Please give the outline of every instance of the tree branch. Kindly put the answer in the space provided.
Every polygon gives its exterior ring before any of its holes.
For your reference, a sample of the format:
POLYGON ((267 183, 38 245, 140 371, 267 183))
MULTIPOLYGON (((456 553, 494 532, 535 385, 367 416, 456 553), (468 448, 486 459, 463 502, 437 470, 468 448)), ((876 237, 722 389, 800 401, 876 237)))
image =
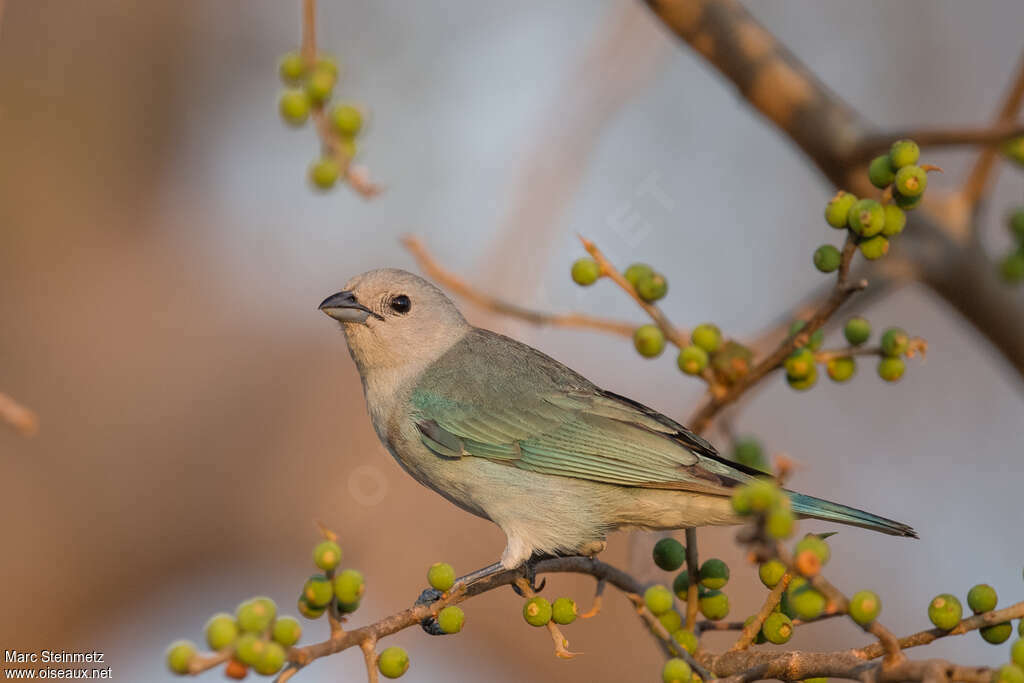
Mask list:
POLYGON ((869 161, 874 156, 887 152, 894 140, 911 138, 922 147, 961 146, 986 146, 994 152, 999 153, 993 147, 1013 138, 1024 136, 1024 124, 1011 121, 998 121, 991 126, 974 128, 968 127, 942 129, 898 130, 881 133, 868 134, 851 154, 849 158, 850 163, 861 163, 869 161))

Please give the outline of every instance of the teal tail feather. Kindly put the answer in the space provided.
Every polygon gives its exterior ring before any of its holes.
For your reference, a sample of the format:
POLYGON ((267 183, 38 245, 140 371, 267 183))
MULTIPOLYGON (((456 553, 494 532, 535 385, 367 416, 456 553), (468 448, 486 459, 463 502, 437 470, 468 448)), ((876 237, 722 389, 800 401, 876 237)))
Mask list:
POLYGON ((895 536, 918 538, 917 533, 910 526, 854 508, 798 493, 789 492, 793 512, 799 516, 856 526, 895 536))

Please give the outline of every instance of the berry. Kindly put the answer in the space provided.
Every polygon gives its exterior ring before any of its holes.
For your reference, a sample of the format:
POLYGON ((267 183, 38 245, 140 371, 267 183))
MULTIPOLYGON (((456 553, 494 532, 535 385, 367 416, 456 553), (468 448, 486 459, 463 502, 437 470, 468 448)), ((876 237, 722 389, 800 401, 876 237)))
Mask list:
POLYGON ((778 560, 769 560, 759 566, 758 574, 760 579, 764 586, 770 589, 774 588, 781 580, 787 570, 784 565, 778 560))
POLYGON ((902 139, 893 143, 890 149, 889 158, 892 168, 899 169, 909 165, 916 164, 920 156, 920 149, 915 141, 907 139, 902 139))
POLYGON ((817 380, 817 369, 813 368, 810 374, 806 377, 800 379, 787 375, 787 382, 791 388, 801 391, 809 389, 815 385, 817 380))
POLYGON ((654 616, 659 616, 673 609, 673 594, 664 585, 656 584, 651 586, 645 591, 644 598, 645 604, 654 616))
POLYGON ((272 631, 272 639, 284 647, 289 647, 297 643, 301 636, 302 631, 300 623, 293 617, 285 616, 277 619, 274 624, 272 631))
POLYGON ((902 197, 916 197, 922 194, 925 190, 927 186, 927 173, 917 165, 911 165, 900 168, 896 174, 895 183, 895 189, 902 197))
POLYGON ((232 615, 224 613, 219 613, 210 618, 205 627, 205 635, 207 643, 212 650, 217 651, 221 650, 229 646, 236 640, 239 631, 237 623, 232 615))
POLYGON ((224 672, 225 676, 230 679, 241 680, 247 676, 249 667, 236 658, 231 658, 225 666, 224 672))
POLYGON ((555 600, 552 606, 552 618, 557 624, 564 625, 571 624, 576 618, 578 614, 576 604, 572 599, 565 597, 560 597, 555 600))
POLYGON ((877 618, 881 609, 881 603, 880 598, 873 592, 864 590, 858 592, 853 595, 849 602, 849 615, 855 622, 862 626, 869 624, 877 618))
POLYGON ((276 605, 270 598, 258 597, 241 603, 236 610, 236 616, 239 628, 246 632, 263 632, 268 628, 276 615, 276 605))
POLYGON ((304 91, 296 90, 288 90, 283 92, 279 100, 279 112, 285 122, 293 126, 299 126, 305 123, 309 116, 311 102, 308 96, 304 91))
POLYGON ((596 282, 601 275, 600 265, 593 259, 588 257, 577 259, 572 265, 571 270, 571 277, 576 284, 583 286, 588 286, 596 282))
POLYGON ((1024 683, 1024 670, 1019 664, 1006 664, 994 672, 992 679, 993 683, 1024 683))
POLYGON ((452 604, 441 609, 437 615, 436 620, 441 630, 446 634, 454 634, 460 632, 463 626, 465 619, 464 611, 459 607, 452 604))
POLYGON ((1024 242, 1024 208, 1016 208, 1008 218, 1008 225, 1012 234, 1016 240, 1024 242))
POLYGON ((181 675, 188 673, 190 663, 196 654, 196 647, 191 641, 179 640, 172 644, 168 649, 166 655, 166 659, 167 665, 171 672, 181 675))
POLYGON ((793 578, 787 589, 787 601, 790 609, 796 617, 806 621, 815 619, 821 616, 826 606, 826 600, 824 596, 810 585, 805 578, 797 576, 793 578))
POLYGON ((691 375, 698 375, 707 367, 709 360, 708 352, 696 345, 690 345, 681 349, 677 358, 677 364, 680 370, 686 374, 691 375))
POLYGON ((341 572, 334 578, 333 589, 339 603, 358 604, 358 603, 365 591, 365 582, 362 574, 356 570, 350 569, 346 569, 341 572))
POLYGON ((899 358, 886 357, 881 359, 879 362, 877 371, 879 376, 884 380, 890 382, 895 382, 900 380, 905 371, 905 364, 903 360, 899 358))
POLYGON ((681 628, 682 622, 682 616, 677 612, 673 610, 670 611, 658 616, 658 620, 664 627, 669 634, 681 628))
POLYGON ((897 327, 893 327, 886 330, 883 334, 881 340, 881 345, 882 353, 886 356, 893 357, 897 357, 905 354, 909 346, 909 337, 905 330, 897 327))
POLYGON ((885 220, 884 209, 878 201, 871 199, 860 199, 853 207, 850 212, 848 221, 850 229, 859 236, 870 237, 881 232, 884 226, 885 220))
POLYGON ((972 587, 967 594, 967 603, 974 613, 977 614, 990 611, 996 608, 997 600, 997 594, 994 588, 987 584, 979 584, 972 587))
POLYGON ((654 545, 652 553, 654 562, 658 567, 666 571, 674 571, 680 568, 685 561, 685 547, 674 538, 662 538, 654 545))
POLYGON ((769 511, 765 519, 765 529, 769 536, 776 539, 780 539, 787 538, 792 535, 795 523, 795 518, 791 510, 787 507, 776 507, 769 511))
POLYGON ((666 661, 662 671, 662 677, 663 683, 691 683, 693 673, 689 664, 684 660, 680 658, 673 658, 666 661))
POLYGON ((1024 667, 1024 639, 1018 639, 1011 647, 1011 661, 1016 665, 1024 667))
POLYGON ((962 607, 960 601, 954 596, 950 594, 940 594, 934 598, 929 605, 928 610, 928 616, 931 621, 937 628, 948 631, 955 627, 960 622, 962 615, 962 607))
POLYGON ((334 597, 334 593, 331 580, 321 574, 315 574, 306 581, 303 588, 302 594, 307 603, 315 607, 324 607, 330 604, 334 597))
POLYGON ((794 557, 805 551, 810 551, 819 559, 822 566, 828 563, 830 559, 830 549, 826 541, 820 537, 812 534, 808 534, 797 543, 794 548, 794 557))
POLYGON ((718 327, 711 323, 704 323, 695 327, 691 335, 691 340, 694 345, 711 354, 720 347, 722 342, 722 336, 718 327))
POLYGON ((313 551, 313 560, 315 565, 322 570, 327 571, 333 571, 338 565, 342 556, 342 552, 340 546, 335 542, 331 540, 325 540, 316 545, 313 551))
POLYGON ((896 235, 902 232, 906 224, 906 215, 904 211, 894 204, 888 204, 883 207, 885 219, 882 231, 882 235, 889 237, 896 235))
POLYGON ((1017 137, 1006 142, 1003 147, 1004 154, 1011 160, 1021 165, 1024 165, 1024 137, 1017 137))
POLYGON ((1024 249, 1018 249, 1009 253, 1000 263, 1000 275, 1008 283, 1015 284, 1024 280, 1024 249))
POLYGON ((432 588, 444 592, 448 591, 454 584, 456 577, 453 567, 447 563, 434 563, 428 570, 427 577, 428 582, 432 588))
POLYGON ((406 651, 400 647, 392 646, 385 649, 378 657, 377 663, 378 669, 383 676, 393 679, 401 676, 406 672, 409 667, 409 657, 406 651))
POLYGON ((888 239, 880 234, 876 236, 858 241, 858 247, 862 255, 869 260, 876 260, 884 256, 888 253, 890 245, 888 239))
POLYGON ((699 578, 700 584, 709 589, 719 589, 723 587, 727 584, 730 577, 730 572, 726 563, 719 559, 713 558, 704 562, 699 569, 699 578))
POLYGON ((1018 635, 1022 638, 1024 638, 1024 618, 1023 618, 1019 621, 1018 626, 1018 635))
POLYGON ((291 85, 298 85, 301 80, 305 76, 306 68, 305 62, 297 52, 289 52, 282 56, 279 62, 279 75, 286 84, 291 85))
MULTIPOLYGON (((801 346, 812 351, 818 350, 824 344, 824 331, 820 328, 811 334, 807 342, 801 346)), ((802 320, 795 320, 790 326, 789 333, 791 336, 797 334, 806 327, 806 321, 802 320)))
POLYGON ((742 491, 744 491, 749 498, 749 504, 751 509, 755 512, 764 512, 777 505, 779 505, 782 499, 781 492, 775 484, 770 481, 758 479, 742 487, 742 491))
POLYGON ((899 207, 905 210, 911 210, 917 207, 920 203, 924 194, 910 197, 906 196, 894 190, 893 193, 893 199, 895 204, 899 207))
POLYGON ((267 642, 258 635, 254 633, 245 633, 238 638, 235 648, 235 656, 243 663, 250 666, 254 666, 262 655, 267 642))
POLYGON ((343 602, 339 600, 337 604, 339 611, 343 614, 347 614, 355 612, 360 606, 360 601, 358 600, 351 602, 343 602))
POLYGON ((698 640, 694 633, 690 630, 684 629, 678 629, 671 634, 673 639, 677 643, 690 654, 694 654, 696 652, 698 645, 698 640))
POLYGON ((655 274, 652 268, 646 264, 640 263, 634 263, 627 268, 623 275, 626 280, 635 288, 640 279, 655 274))
POLYGON ((645 301, 650 303, 658 300, 662 298, 667 294, 668 288, 667 281, 664 276, 658 273, 653 273, 639 279, 635 286, 638 295, 645 301))
POLYGON ((336 60, 332 56, 326 55, 321 55, 317 60, 315 64, 315 69, 329 73, 336 78, 339 76, 340 70, 336 60))
POLYGON ((813 263, 818 270, 824 273, 829 273, 835 271, 840 267, 841 259, 841 253, 835 246, 828 244, 820 246, 816 249, 813 255, 813 263))
POLYGON ((340 151, 345 158, 349 160, 354 159, 358 152, 358 148, 354 139, 345 137, 341 137, 337 142, 340 151))
POLYGON ((790 618, 780 612, 773 612, 764 621, 762 627, 762 632, 767 641, 776 644, 783 644, 789 641, 793 633, 793 626, 790 618))
POLYGON ((805 379, 811 375, 815 368, 815 360, 813 352, 806 348, 801 348, 794 351, 784 362, 784 366, 788 377, 798 380, 805 379))
POLYGON ((340 167, 336 161, 330 157, 322 157, 309 166, 309 177, 310 181, 315 187, 325 190, 330 189, 337 181, 340 174, 340 167))
POLYGON ((674 579, 672 589, 676 596, 685 601, 688 597, 689 578, 687 570, 683 570, 674 579))
POLYGON ((360 110, 354 106, 349 104, 341 104, 332 108, 330 112, 330 120, 337 132, 343 136, 350 137, 357 135, 361 130, 363 123, 363 116, 360 110))
POLYGON ((844 336, 851 345, 860 345, 864 343, 869 339, 871 332, 870 324, 864 317, 855 317, 848 320, 844 328, 844 336))
POLYGON ((827 364, 827 373, 832 380, 840 383, 848 381, 854 375, 856 368, 855 360, 851 357, 845 356, 830 359, 827 364))
POLYGON ((766 472, 770 470, 761 444, 756 438, 750 437, 744 437, 734 441, 732 459, 751 468, 766 472))
POLYGON ((326 606, 322 607, 316 607, 311 605, 305 600, 304 596, 300 596, 297 605, 297 609, 302 616, 308 619, 316 619, 322 616, 326 610, 326 606))
POLYGON ((868 176, 871 183, 878 188, 883 189, 892 183, 895 178, 895 171, 892 165, 888 154, 876 157, 870 162, 868 170, 868 176))
POLYGON ((660 355, 664 348, 665 344, 664 334, 656 325, 650 324, 646 324, 637 328, 634 333, 634 345, 639 354, 645 357, 651 358, 660 355))
POLYGON ((709 620, 718 620, 723 619, 728 615, 729 609, 729 603, 728 596, 720 591, 716 590, 709 590, 699 598, 699 608, 701 613, 709 620))
POLYGON ((1007 640, 1012 634, 1012 625, 1010 621, 983 627, 979 629, 979 633, 984 640, 991 644, 1001 644, 1007 640))
POLYGON ((527 623, 536 627, 545 626, 552 618, 552 606, 547 600, 540 596, 536 596, 526 601, 523 608, 523 616, 527 623))
POLYGON ((276 674, 284 665, 286 657, 285 650, 279 643, 271 641, 265 643, 261 653, 256 662, 252 665, 254 670, 260 675, 269 676, 276 674))
POLYGON ((320 104, 330 99, 332 91, 337 79, 336 73, 332 73, 330 69, 322 67, 318 65, 308 79, 306 83, 306 92, 313 103, 320 104))
POLYGON ((856 196, 847 192, 840 190, 827 204, 825 210, 825 218, 827 223, 832 227, 838 229, 844 229, 847 227, 850 210, 858 200, 856 196))

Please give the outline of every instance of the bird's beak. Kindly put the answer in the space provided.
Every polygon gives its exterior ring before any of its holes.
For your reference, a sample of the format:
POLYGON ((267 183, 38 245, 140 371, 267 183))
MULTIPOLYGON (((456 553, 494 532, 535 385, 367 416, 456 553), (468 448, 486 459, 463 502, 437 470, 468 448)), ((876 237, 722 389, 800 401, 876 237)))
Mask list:
POLYGON ((358 302, 354 294, 349 291, 342 291, 328 297, 317 307, 330 317, 340 322, 365 323, 367 319, 371 315, 379 319, 384 319, 364 305, 358 302))

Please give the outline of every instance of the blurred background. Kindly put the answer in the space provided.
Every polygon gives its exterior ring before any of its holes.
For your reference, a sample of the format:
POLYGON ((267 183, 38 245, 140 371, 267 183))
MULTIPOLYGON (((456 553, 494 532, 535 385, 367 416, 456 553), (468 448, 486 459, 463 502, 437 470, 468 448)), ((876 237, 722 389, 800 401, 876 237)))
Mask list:
MULTIPOLYGON (((575 233, 592 237, 617 264, 647 260, 669 277, 668 315, 682 327, 712 319, 730 335, 753 336, 823 281, 808 261, 826 235, 820 209, 834 189, 698 57, 665 31, 639 2, 320 2, 319 43, 345 65, 339 94, 366 104, 373 114, 361 158, 387 190, 369 203, 343 187, 322 196, 307 188, 306 167, 318 152, 312 130, 287 130, 277 115, 277 58, 299 43, 300 3, 265 0, 157 3, 8 0, 0 34, 0 388, 39 412, 41 431, 30 440, 0 427, 0 649, 99 649, 120 681, 163 681, 163 648, 178 636, 200 641, 206 617, 256 593, 273 596, 288 614, 308 572, 317 519, 338 532, 349 565, 366 573, 369 592, 354 622, 367 622, 408 606, 424 586, 427 566, 444 559, 462 573, 495 561, 505 541, 497 527, 461 512, 406 476, 378 443, 365 413, 360 384, 336 325, 315 307, 355 273, 385 265, 416 269, 397 237, 419 235, 440 261, 489 293, 548 311, 576 310, 642 322, 638 309, 608 282, 583 291, 568 279, 569 263, 582 254, 575 233)), ((882 383, 867 362, 852 383, 797 394, 778 377, 754 398, 735 425, 800 462, 792 487, 912 523, 922 538, 912 542, 845 528, 835 540, 830 578, 850 592, 869 587, 882 594, 886 624, 899 634, 925 628, 928 599, 990 581, 1007 604, 1022 598, 1020 381, 979 335, 926 290, 911 285, 875 302, 866 313, 878 329, 897 323, 930 341, 930 353, 895 386, 882 383)), ((880 126, 980 123, 988 119, 1019 58, 1024 5, 1015 0, 871 2, 764 0, 748 8, 830 86, 880 126)), ((411 629, 389 640, 411 652, 410 680, 618 680, 657 676, 662 656, 621 596, 609 592, 603 616, 567 628, 576 660, 555 660, 548 637, 522 623, 519 599, 503 589, 466 604, 467 627, 457 638, 431 638, 411 629)), ((469 319, 530 342, 605 386, 680 418, 689 414, 702 386, 678 374, 671 354, 644 361, 624 339, 514 324, 466 305, 469 319)), ((701 530, 701 553, 730 561, 732 614, 742 619, 759 605, 763 590, 725 529, 701 530)), ((1005 247, 1000 213, 1021 199, 1024 177, 1008 169, 999 177, 984 238, 996 255, 1005 247)), ((834 648, 867 642, 859 628, 838 620, 798 632, 793 647, 834 648)), ((935 644, 926 653, 972 664, 1003 662, 1006 656, 971 634, 935 644)), ((364 679, 360 652, 350 652, 311 664, 296 681, 364 679)), ((947 170, 932 185, 952 188, 974 155, 963 151, 928 155, 947 170)), ((589 604, 593 580, 554 576, 547 590, 589 604)), ((626 565, 630 537, 617 533, 603 559, 626 565)), ((310 622, 303 642, 326 637, 326 624, 310 622)))

